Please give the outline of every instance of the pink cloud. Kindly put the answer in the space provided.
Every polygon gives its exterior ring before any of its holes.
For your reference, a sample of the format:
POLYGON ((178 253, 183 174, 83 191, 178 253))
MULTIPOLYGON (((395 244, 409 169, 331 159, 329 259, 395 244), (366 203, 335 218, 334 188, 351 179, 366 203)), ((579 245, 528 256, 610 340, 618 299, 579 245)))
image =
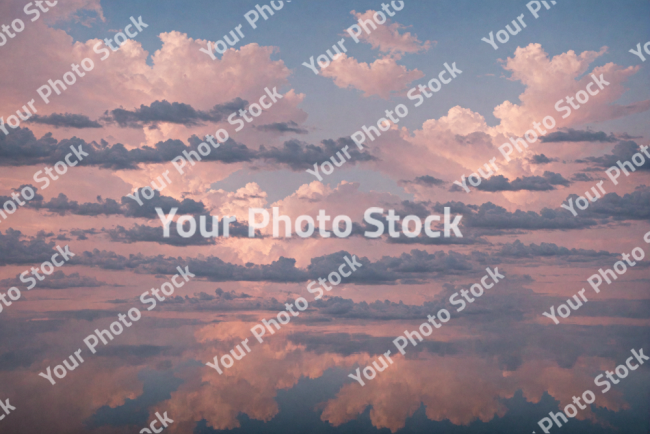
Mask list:
MULTIPOLYGON (((421 42, 415 35, 408 32, 401 34, 399 32, 407 27, 388 20, 384 25, 377 25, 377 29, 372 30, 368 35, 364 30, 358 38, 383 52, 388 53, 395 58, 399 58, 402 54, 411 53, 416 53, 428 50, 432 45, 432 41, 421 42)), ((354 10, 350 12, 358 19, 366 21, 370 19, 374 24, 373 15, 377 12, 373 10, 369 10, 364 13, 358 13, 354 10)))
POLYGON ((397 64, 394 58, 388 57, 378 59, 371 63, 359 62, 354 58, 341 54, 326 68, 322 71, 322 75, 333 78, 336 85, 342 88, 352 87, 363 91, 365 97, 377 95, 383 98, 388 98, 392 92, 404 91, 409 83, 424 76, 422 72, 416 69, 410 71, 404 66, 397 64))
POLYGON ((497 129, 506 134, 522 134, 532 127, 532 122, 540 122, 547 115, 553 116, 557 122, 557 128, 574 126, 592 122, 605 121, 644 111, 650 109, 650 100, 642 101, 625 106, 614 104, 627 90, 622 84, 639 70, 638 66, 625 68, 612 63, 597 67, 580 78, 589 69, 589 65, 606 53, 608 48, 604 47, 598 52, 586 51, 578 55, 572 50, 550 58, 539 44, 531 44, 526 47, 518 47, 514 56, 505 61, 504 69, 512 72, 512 80, 521 81, 527 88, 519 97, 521 103, 517 104, 507 101, 496 107, 493 114, 502 122, 497 129), (561 119, 565 112, 559 112, 554 108, 556 102, 569 96, 574 97, 578 91, 583 90, 592 80, 592 74, 599 78, 602 74, 605 81, 609 83, 579 109, 573 110, 569 117, 561 119))

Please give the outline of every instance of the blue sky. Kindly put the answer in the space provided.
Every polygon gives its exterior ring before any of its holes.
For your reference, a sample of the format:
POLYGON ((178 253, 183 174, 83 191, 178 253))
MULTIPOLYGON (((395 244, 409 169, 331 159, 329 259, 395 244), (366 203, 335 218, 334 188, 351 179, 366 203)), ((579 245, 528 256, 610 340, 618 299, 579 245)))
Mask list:
MULTIPOLYGON (((443 116, 451 106, 460 105, 481 113, 491 125, 497 123, 492 114, 493 108, 505 100, 516 102, 524 86, 504 79, 508 75, 497 60, 512 56, 517 47, 539 42, 550 57, 573 49, 578 53, 588 50, 597 51, 603 46, 609 46, 608 53, 595 61, 593 67, 611 62, 623 65, 637 66, 641 61, 627 50, 650 39, 650 27, 647 23, 650 7, 647 1, 594 2, 587 0, 560 2, 549 10, 542 8, 539 19, 534 20, 522 1, 506 0, 493 4, 468 0, 454 2, 409 2, 393 19, 406 26, 422 40, 438 41, 425 55, 406 55, 402 61, 409 69, 418 68, 429 77, 438 72, 444 62, 455 62, 463 72, 463 80, 446 89, 407 119, 406 125, 415 129, 424 119, 443 116), (496 32, 522 13, 528 27, 497 50, 480 40, 492 31, 496 32)), ((122 28, 132 15, 141 15, 149 27, 137 40, 151 53, 160 48, 159 33, 174 30, 187 33, 192 38, 216 40, 243 23, 245 36, 239 46, 254 42, 261 44, 277 46, 286 65, 294 71, 290 79, 292 88, 307 94, 304 106, 313 124, 328 127, 314 134, 314 139, 330 138, 349 135, 363 125, 359 121, 370 123, 376 121, 385 108, 391 108, 407 98, 395 98, 389 102, 376 97, 361 99, 355 95, 360 92, 337 88, 331 80, 316 75, 300 64, 323 52, 339 40, 345 29, 356 22, 350 11, 352 7, 358 12, 380 7, 381 1, 363 0, 353 3, 336 0, 324 2, 295 1, 288 4, 267 22, 260 20, 258 29, 252 30, 243 15, 260 3, 253 1, 223 2, 195 1, 181 4, 168 1, 118 1, 103 4, 106 23, 99 23, 91 29, 78 25, 71 28, 70 34, 78 40, 106 37, 111 29, 122 28)), ((646 85, 650 77, 647 67, 629 81, 634 91, 623 96, 621 103, 648 98, 649 92, 646 85)), ((355 44, 347 37, 350 54, 360 61, 373 61, 378 53, 367 44, 355 44)), ((636 118, 620 126, 633 129, 640 128, 636 118)))

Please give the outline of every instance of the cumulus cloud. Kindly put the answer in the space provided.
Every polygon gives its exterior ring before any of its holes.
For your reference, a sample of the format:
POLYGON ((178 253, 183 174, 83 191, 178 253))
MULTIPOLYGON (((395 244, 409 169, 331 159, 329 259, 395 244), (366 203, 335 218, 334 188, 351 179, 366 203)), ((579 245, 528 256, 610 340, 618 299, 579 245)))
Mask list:
MULTIPOLYGON (((406 29, 407 27, 395 22, 388 20, 384 24, 376 26, 374 30, 371 24, 367 26, 372 30, 369 34, 364 31, 358 36, 359 40, 371 44, 373 49, 377 48, 382 52, 387 53, 393 57, 398 58, 407 53, 416 53, 428 50, 432 45, 432 41, 421 42, 416 35, 406 32, 400 35, 400 31, 406 29)), ((368 10, 364 13, 358 13, 354 10, 350 13, 359 20, 370 21, 374 24, 373 17, 377 12, 373 10, 368 10)), ((349 36, 347 31, 345 35, 349 36)))
POLYGON ((566 128, 591 122, 610 120, 624 116, 645 111, 650 108, 650 100, 641 101, 623 106, 614 103, 626 90, 622 84, 639 70, 639 66, 623 67, 610 63, 594 68, 589 74, 585 74, 596 59, 607 52, 607 47, 603 47, 600 51, 586 51, 577 55, 573 50, 551 57, 543 50, 540 44, 532 43, 525 47, 518 47, 513 57, 506 60, 503 68, 512 73, 511 79, 522 82, 527 88, 519 97, 521 105, 506 101, 495 108, 494 115, 502 121, 498 129, 505 134, 515 134, 520 135, 532 127, 533 122, 541 122, 545 116, 552 115, 557 121, 557 128, 566 128), (590 97, 586 105, 587 109, 572 110, 572 114, 563 120, 554 107, 556 102, 569 96, 574 97, 577 92, 585 89, 589 82, 593 82, 592 74, 599 78, 601 76, 610 84, 599 90, 598 94, 590 97))
MULTIPOLYGON (((143 141, 151 146, 158 141, 173 137, 191 135, 184 123, 170 123, 169 112, 177 113, 186 122, 199 122, 202 117, 216 119, 218 114, 210 112, 217 105, 227 110, 227 104, 235 100, 256 101, 265 93, 264 89, 285 86, 291 73, 282 60, 271 60, 276 48, 250 44, 229 50, 219 59, 213 60, 198 50, 205 47, 206 41, 193 39, 182 33, 174 31, 157 35, 162 41, 161 48, 152 53, 143 50, 140 41, 131 39, 104 61, 92 48, 102 40, 76 41, 64 31, 40 26, 40 19, 28 33, 22 35, 22 44, 3 47, 11 51, 8 55, 19 56, 21 52, 31 52, 30 56, 21 57, 21 62, 5 62, 0 68, 0 85, 5 91, 1 105, 4 113, 11 112, 25 103, 25 94, 31 92, 70 69, 70 64, 87 57, 100 65, 65 91, 65 97, 54 96, 47 108, 57 113, 75 113, 83 106, 83 114, 93 119, 99 118, 109 109, 119 108, 115 115, 124 115, 123 122, 135 119, 147 122, 159 119, 158 129, 151 129, 155 123, 143 124, 143 131, 119 128, 119 124, 105 125, 106 134, 112 135, 111 142, 138 140, 130 146, 143 141), (181 72, 177 65, 194 65, 181 72), (185 105, 173 107, 173 101, 185 105), (49 68, 42 68, 43 61, 47 62, 49 68), (56 77, 52 77, 52 71, 59 71, 56 77), (205 92, 207 84, 211 92, 205 92), (26 75, 25 70, 33 71, 26 75)), ((297 107, 304 97, 289 89, 273 108, 261 115, 260 122, 265 123, 294 121, 300 123, 306 119, 306 113, 297 107)), ((33 123, 40 135, 45 132, 44 125, 33 123)), ((46 115, 45 108, 40 106, 38 115, 46 115)), ((86 129, 84 137, 95 137, 86 129)))
POLYGON ((371 63, 360 62, 342 53, 326 68, 322 70, 321 75, 333 78, 336 85, 341 88, 354 88, 362 91, 365 98, 375 95, 388 99, 392 93, 406 90, 408 84, 417 79, 424 77, 424 73, 416 69, 410 71, 404 66, 397 64, 394 58, 388 57, 378 59, 371 63))

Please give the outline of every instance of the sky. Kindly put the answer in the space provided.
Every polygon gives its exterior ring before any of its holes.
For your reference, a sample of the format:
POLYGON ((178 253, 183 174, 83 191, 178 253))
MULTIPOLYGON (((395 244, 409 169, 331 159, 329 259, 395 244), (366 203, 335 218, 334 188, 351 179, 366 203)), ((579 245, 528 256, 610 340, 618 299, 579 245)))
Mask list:
POLYGON ((539 8, 537 19, 525 1, 403 1, 404 7, 356 42, 346 29, 382 10, 382 1, 285 1, 268 20, 246 21, 261 3, 246 0, 209 2, 69 0, 38 6, 14 1, 0 3, 0 25, 10 25, 0 52, 0 402, 0 425, 3 434, 36 432, 116 434, 152 430, 158 414, 170 417, 166 433, 348 433, 541 433, 550 413, 563 411, 590 389, 596 400, 551 433, 647 433, 650 427, 648 363, 632 371, 604 393, 597 376, 625 365, 633 351, 650 353, 649 275, 650 232, 649 77, 650 4, 646 1, 558 1, 539 8), (349 237, 274 237, 271 224, 249 237, 249 211, 255 208, 290 216, 347 215, 353 223, 349 237), (375 207, 404 216, 458 215, 460 237, 367 236, 366 210, 375 207), (181 216, 231 218, 229 237, 181 236, 176 222, 181 216), (393 341, 446 308, 452 318, 401 354, 393 341), (309 305, 259 342, 251 330, 303 298, 309 305), (460 310, 454 300, 488 274, 488 268, 506 276, 460 310), (362 265, 317 299, 311 284, 340 269, 348 258, 362 265), (374 139, 359 143, 359 133, 401 105, 409 111, 374 139), (236 132, 239 110, 249 110, 275 89, 274 103, 236 132), (316 73, 305 66, 342 40, 346 51, 316 73), (363 384, 349 376, 385 359, 389 349, 392 363, 363 384), (526 25, 495 49, 483 39, 516 24, 520 16, 526 25), (237 30, 244 35, 223 53, 207 53, 212 44, 237 30), (221 361, 247 338, 251 351, 227 369, 221 361), (618 262, 618 275, 611 283, 591 284, 618 262), (207 150, 200 161, 179 169, 181 156, 207 150), (322 165, 348 152, 350 156, 328 175, 322 165), (178 208, 167 238, 157 209, 167 216, 178 208), (67 89, 42 97, 56 80, 67 79, 67 89), (579 99, 590 97, 566 117, 567 97, 579 99), (104 344, 92 335, 112 326, 114 336, 104 344), (174 291, 152 305, 153 290, 174 291), (582 305, 552 319, 568 301, 582 305), (427 86, 433 79, 447 81, 434 93, 427 86), (206 144, 221 129, 229 139, 206 144), (510 144, 529 135, 521 153, 510 144), (221 362, 221 373, 207 363, 221 362))

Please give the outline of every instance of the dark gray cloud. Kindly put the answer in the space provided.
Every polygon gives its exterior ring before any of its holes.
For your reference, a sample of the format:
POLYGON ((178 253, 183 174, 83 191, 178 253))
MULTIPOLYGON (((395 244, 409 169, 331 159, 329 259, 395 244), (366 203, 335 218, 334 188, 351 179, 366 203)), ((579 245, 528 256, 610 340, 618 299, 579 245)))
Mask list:
POLYGON ((595 179, 589 175, 585 173, 580 172, 575 174, 574 174, 570 181, 577 182, 581 182, 594 181, 595 179))
MULTIPOLYGON (((186 198, 180 201, 172 197, 161 195, 159 191, 153 189, 154 195, 153 199, 147 200, 143 200, 143 206, 139 205, 134 199, 126 196, 121 198, 121 203, 124 210, 123 215, 127 217, 136 217, 153 219, 158 217, 155 208, 159 207, 166 213, 174 207, 178 208, 177 215, 194 214, 200 214, 207 213, 205 206, 202 202, 197 202, 192 199, 186 198)), ((138 190, 142 201, 142 189, 138 190)))
POLYGON ((170 231, 170 237, 167 238, 163 237, 163 228, 160 226, 153 227, 136 224, 133 228, 129 229, 119 226, 113 229, 105 230, 110 240, 114 242, 128 243, 143 242, 157 242, 155 243, 177 246, 202 245, 211 245, 215 244, 215 238, 206 238, 200 235, 198 231, 191 238, 183 238, 175 231, 170 231))
POLYGON ((106 215, 118 215, 123 214, 121 205, 112 199, 108 199, 98 203, 84 203, 80 205, 77 201, 70 201, 65 194, 61 193, 56 197, 51 198, 48 202, 40 202, 32 204, 31 207, 40 210, 44 210, 61 215, 68 213, 87 216, 106 215))
MULTIPOLYGON (((126 196, 121 198, 121 203, 109 198, 105 199, 98 197, 98 203, 84 203, 80 204, 76 201, 69 200, 67 196, 62 193, 46 202, 38 202, 30 204, 32 208, 44 210, 61 215, 68 213, 85 216, 112 215, 122 215, 126 217, 145 218, 150 219, 159 218, 154 208, 159 207, 168 212, 174 207, 178 208, 177 214, 181 215, 188 214, 198 214, 207 212, 203 203, 186 198, 181 201, 171 197, 161 195, 157 190, 153 190, 155 196, 149 200, 143 200, 143 206, 139 205, 134 199, 126 196)), ((142 201, 142 188, 138 192, 142 201)))
POLYGON ((539 165, 546 164, 559 161, 558 159, 554 158, 549 158, 544 155, 546 154, 537 154, 527 160, 532 164, 536 164, 539 165))
POLYGON ((541 141, 546 143, 557 142, 616 142, 618 139, 612 134, 608 135, 603 132, 585 131, 575 130, 570 128, 565 130, 551 133, 541 137, 541 141))
MULTIPOLYGON (((24 184, 19 187, 14 189, 13 188, 13 192, 19 195, 20 200, 27 203, 31 205, 39 203, 44 199, 42 195, 38 194, 38 188, 37 188, 30 184, 24 184), (20 196, 21 192, 25 187, 31 187, 34 192, 35 192, 34 197, 30 200, 26 200, 24 197, 20 196)), ((9 201, 15 202, 12 197, 8 196, 0 196, 0 208, 3 208, 5 203, 9 201)))
MULTIPOLYGON (((206 238, 201 235, 199 229, 192 237, 186 238, 182 237, 178 234, 175 223, 170 230, 170 237, 164 238, 162 225, 152 227, 150 226, 136 224, 133 228, 127 229, 121 226, 111 229, 105 230, 111 241, 124 243, 147 242, 155 242, 159 244, 165 244, 177 246, 204 245, 214 245, 217 241, 222 239, 222 219, 219 222, 219 237, 206 238)), ((229 223, 229 237, 244 237, 248 238, 248 225, 235 221, 229 223)), ((206 215, 206 231, 212 231, 212 218, 206 215)), ((199 216, 194 216, 197 222, 199 221, 199 216)))
MULTIPOLYGON (((580 212, 589 217, 600 218, 611 218, 616 221, 627 220, 650 220, 650 187, 642 186, 635 191, 621 196, 615 193, 610 193, 606 194, 595 202, 590 204, 588 209, 580 212)), ((577 197, 575 194, 568 197, 573 197, 574 201, 577 197)))
MULTIPOLYGON (((470 229, 463 232, 463 237, 442 237, 434 238, 430 237, 423 231, 420 236, 411 238, 401 234, 396 238, 389 237, 386 232, 381 238, 389 243, 400 244, 446 245, 458 245, 485 244, 488 242, 480 238, 479 231, 470 229)), ((395 210, 395 214, 403 218, 409 215, 415 215, 425 220, 431 213, 430 209, 431 202, 417 202, 405 200, 400 203, 400 207, 395 210)), ((353 222, 350 237, 364 237, 366 231, 372 232, 376 231, 376 227, 364 221, 360 222, 353 222)), ((373 218, 383 223, 385 228, 389 228, 389 223, 387 219, 388 210, 384 210, 382 215, 374 214, 373 218)), ((313 238, 319 238, 318 232, 315 229, 313 238)), ((401 223, 397 223, 397 230, 401 233, 401 223)), ((434 228, 431 230, 438 230, 434 228)))
MULTIPOLYGON (((65 156, 71 152, 70 146, 80 149, 89 155, 83 157, 77 166, 94 166, 107 169, 118 170, 133 170, 138 169, 138 164, 166 163, 181 155, 183 151, 196 152, 201 140, 195 137, 189 139, 189 147, 179 140, 170 140, 156 143, 154 147, 147 146, 128 150, 121 142, 111 146, 103 140, 99 144, 95 142, 87 142, 75 137, 58 141, 49 132, 38 140, 29 129, 19 127, 8 136, 0 135, 0 166, 18 166, 47 164, 51 165, 63 160, 65 156)), ((253 161, 257 153, 230 139, 219 147, 218 151, 211 152, 207 157, 201 157, 203 161, 217 161, 228 163, 253 161)))
MULTIPOLYGON (((236 293, 233 291, 225 291, 220 288, 215 289, 215 294, 216 298, 226 300, 231 300, 239 298, 250 298, 251 296, 245 293, 236 293)), ((201 295, 205 293, 200 293, 200 295, 201 295)))
MULTIPOLYGON (((173 258, 160 255, 153 257, 131 254, 128 258, 109 251, 100 251, 96 249, 91 252, 86 251, 71 259, 71 263, 78 265, 95 266, 111 270, 130 270, 140 273, 170 275, 177 274, 176 266, 189 266, 190 271, 200 277, 216 282, 235 281, 260 281, 284 283, 296 283, 326 277, 344 263, 344 256, 353 257, 350 253, 343 251, 311 259, 311 264, 304 269, 296 268, 296 259, 281 257, 270 264, 252 264, 238 265, 225 262, 221 259, 213 256, 200 258, 173 258)), ((484 268, 482 263, 487 262, 486 255, 477 253, 470 255, 441 251, 433 253, 415 249, 396 257, 384 257, 374 263, 364 257, 356 260, 363 265, 344 281, 355 284, 394 284, 399 282, 407 284, 423 283, 433 276, 471 274, 474 270, 481 272, 484 268)))
POLYGON ((38 238, 42 239, 49 238, 54 236, 54 233, 52 232, 46 232, 43 230, 41 230, 37 232, 36 238, 38 238))
POLYGON ((562 175, 549 171, 545 171, 543 176, 526 176, 510 181, 502 175, 497 175, 493 176, 488 179, 483 179, 481 183, 477 188, 478 190, 491 192, 508 191, 519 191, 523 190, 532 191, 546 191, 555 190, 555 186, 559 185, 566 186, 570 185, 570 181, 566 180, 562 175))
POLYGON ((425 176, 420 176, 411 181, 407 180, 401 180, 400 183, 406 185, 410 184, 414 184, 426 187, 435 187, 440 186, 445 184, 445 181, 441 180, 429 175, 423 175, 425 176))
POLYGON ((88 235, 98 235, 99 233, 94 228, 92 229, 74 229, 69 231, 69 234, 76 237, 77 240, 88 240, 87 234, 88 235))
MULTIPOLYGON (((223 312, 246 311, 276 311, 285 310, 285 304, 273 297, 269 298, 254 298, 245 294, 237 294, 231 291, 216 297, 204 292, 185 297, 177 296, 171 297, 166 300, 164 307, 165 310, 178 311, 216 311, 223 312)), ((295 300, 286 300, 292 302, 295 300)))
MULTIPOLYGON (((621 141, 613 149, 611 154, 607 154, 599 157, 590 157, 580 160, 576 160, 576 162, 589 163, 594 167, 601 168, 608 168, 612 166, 618 167, 617 162, 620 161, 622 162, 627 161, 631 163, 635 170, 650 171, 650 158, 642 152, 639 145, 633 141, 621 141), (641 166, 636 166, 632 161, 632 157, 639 152, 645 161, 641 166)), ((639 157, 636 161, 642 161, 639 157)), ((626 170, 630 171, 629 166, 626 170)), ((621 176, 625 176, 622 172, 621 176)))
POLYGON ((78 129, 91 128, 104 128, 99 122, 91 120, 90 118, 84 115, 65 113, 66 114, 52 113, 54 114, 43 116, 35 114, 26 122, 53 126, 56 128, 74 128, 78 129))
POLYGON ((293 121, 287 122, 277 122, 269 124, 259 126, 255 127, 256 129, 267 132, 291 133, 302 134, 306 134, 310 132, 305 129, 299 127, 297 123, 293 121))
POLYGON ((376 160, 375 157, 365 152, 360 152, 352 140, 348 137, 346 138, 340 138, 336 141, 329 139, 321 141, 322 146, 309 144, 295 140, 285 141, 282 148, 272 147, 268 148, 261 146, 257 158, 264 159, 274 163, 284 164, 293 170, 298 170, 313 169, 314 162, 319 164, 325 161, 329 161, 333 156, 337 163, 348 160, 344 153, 340 151, 347 145, 348 149, 347 151, 351 157, 349 160, 353 162, 363 162, 376 160))
POLYGON ((450 202, 443 204, 437 203, 432 209, 439 213, 444 212, 444 207, 450 207, 452 213, 458 213, 463 215, 462 225, 471 228, 510 230, 522 229, 528 230, 563 229, 583 229, 597 224, 596 220, 579 216, 575 218, 569 211, 562 209, 554 209, 545 208, 539 213, 532 211, 521 211, 509 212, 504 208, 489 202, 479 205, 467 205, 461 202, 450 202))
MULTIPOLYGON (((459 202, 437 203, 431 207, 432 212, 443 213, 445 207, 450 207, 452 213, 457 213, 463 215, 460 227, 473 229, 513 231, 514 230, 541 230, 552 229, 556 230, 583 229, 613 221, 636 220, 650 220, 650 187, 640 186, 634 192, 620 196, 615 193, 608 193, 594 203, 590 203, 589 208, 574 217, 569 211, 561 208, 552 209, 544 208, 539 212, 518 210, 511 212, 490 202, 479 205, 470 205, 459 202)), ((567 199, 572 198, 574 202, 578 196, 572 193, 567 199)), ((485 233, 482 235, 498 235, 501 233, 485 233)), ((477 237, 482 233, 476 232, 477 237)))
POLYGON ((201 125, 207 122, 217 123, 233 112, 237 111, 246 107, 247 103, 239 97, 227 103, 215 105, 211 110, 207 111, 196 110, 191 106, 187 104, 175 102, 171 103, 165 100, 161 101, 155 101, 148 106, 142 105, 134 110, 130 111, 121 108, 107 111, 102 118, 103 121, 109 123, 117 123, 120 127, 141 128, 146 125, 155 125, 159 123, 168 123, 181 124, 187 126, 192 126, 201 125))
POLYGON ((41 347, 39 348, 23 348, 0 354, 0 371, 12 371, 21 368, 27 368, 37 361, 42 360, 42 356, 48 349, 41 347))
POLYGON ((0 231, 0 266, 9 265, 14 265, 31 264, 50 260, 54 252, 55 244, 52 242, 46 242, 40 238, 29 238, 22 235, 20 231, 8 228, 3 235, 0 231))
MULTIPOLYGON (((321 145, 313 145, 293 140, 285 142, 281 148, 274 147, 268 148, 261 146, 259 151, 251 149, 230 139, 206 156, 201 156, 197 148, 203 141, 195 135, 188 139, 188 146, 179 140, 168 140, 156 143, 153 147, 149 146, 133 149, 128 149, 121 143, 110 145, 105 141, 89 143, 75 137, 58 141, 49 132, 38 140, 29 129, 19 127, 8 136, 0 135, 0 166, 52 165, 61 160, 71 152, 70 145, 82 150, 89 155, 83 157, 78 166, 93 166, 114 170, 137 170, 139 164, 155 164, 169 162, 184 152, 190 153, 196 159, 201 158, 201 162, 219 162, 227 164, 238 163, 266 163, 284 165, 293 170, 300 171, 313 167, 314 162, 320 163, 333 157, 340 161, 336 155, 345 145, 349 146, 350 160, 363 162, 377 159, 366 152, 360 152, 349 137, 336 140, 324 140, 321 145)), ((347 158, 341 153, 343 159, 347 158)))
MULTIPOLYGON (((473 259, 469 256, 452 251, 446 252, 440 251, 432 253, 421 250, 414 249, 409 253, 404 253, 398 257, 383 257, 375 262, 371 262, 366 258, 357 259, 364 265, 345 280, 350 283, 367 284, 391 284, 399 282, 405 283, 418 283, 429 278, 432 274, 439 275, 447 275, 462 274, 473 270, 473 259)), ((327 275, 333 270, 337 269, 346 255, 352 257, 349 253, 343 251, 329 255, 313 258, 306 270, 312 279, 327 275)))
POLYGON ((613 257, 618 257, 618 254, 608 252, 603 250, 599 251, 561 247, 553 243, 546 243, 525 245, 518 240, 511 243, 506 243, 497 254, 501 256, 513 258, 555 257, 561 257, 565 260, 571 262, 590 261, 595 259, 613 257))
MULTIPOLYGON (((38 281, 36 286, 32 289, 61 289, 87 287, 116 286, 121 286, 119 285, 114 285, 99 281, 93 277, 80 275, 79 273, 73 273, 66 275, 63 271, 57 270, 49 276, 43 281, 38 281)), ((19 280, 20 273, 14 279, 3 279, 0 283, 1 284, 8 287, 15 286, 20 288, 25 286, 25 284, 19 280)))

